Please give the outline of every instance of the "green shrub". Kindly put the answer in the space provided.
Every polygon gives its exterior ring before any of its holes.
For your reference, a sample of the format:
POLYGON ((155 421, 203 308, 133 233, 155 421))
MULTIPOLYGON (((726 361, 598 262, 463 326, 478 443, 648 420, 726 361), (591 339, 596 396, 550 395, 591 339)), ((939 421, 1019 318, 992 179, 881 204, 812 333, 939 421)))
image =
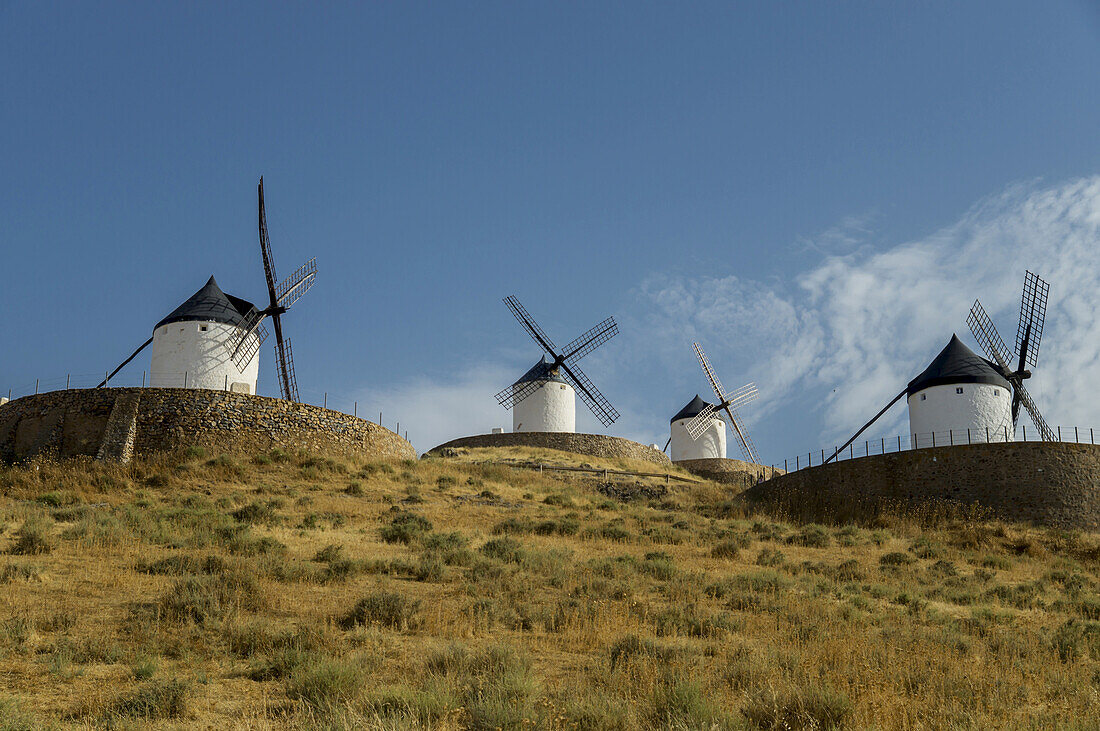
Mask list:
POLYGON ((656 686, 652 698, 652 719, 655 726, 662 728, 710 728, 723 727, 729 723, 722 712, 713 706, 696 682, 678 679, 670 679, 656 686))
POLYGON ((668 553, 662 552, 650 552, 645 555, 644 560, 640 567, 643 572, 648 574, 661 581, 667 581, 673 578, 676 574, 676 568, 672 558, 668 553))
POLYGON ((359 497, 364 495, 361 483, 357 481, 351 481, 345 489, 344 492, 350 496, 359 497))
POLYGON ((778 693, 770 688, 756 693, 742 709, 742 714, 751 722, 764 731, 785 731, 789 729, 833 729, 843 727, 853 712, 852 702, 844 694, 827 687, 806 686, 778 693))
POLYGON ((723 540, 713 547, 710 555, 715 558, 736 559, 740 553, 740 548, 735 540, 723 540))
POLYGON ((786 539, 787 543, 809 547, 818 548, 828 547, 831 543, 831 538, 829 533, 823 526, 815 524, 810 524, 803 527, 800 532, 786 539))
POLYGON ((117 717, 139 718, 145 720, 177 719, 183 716, 187 706, 188 685, 177 679, 169 680, 152 680, 143 684, 136 690, 117 699, 109 708, 109 715, 117 717))
POLYGON ((571 497, 562 493, 555 493, 545 497, 543 501, 544 504, 558 507, 569 508, 575 507, 575 503, 571 497))
POLYGON ((421 624, 420 601, 407 598, 403 595, 390 592, 379 592, 363 598, 345 615, 338 619, 338 625, 345 630, 361 626, 374 625, 397 630, 415 629, 421 624))
POLYGON ((36 502, 51 508, 57 508, 65 506, 70 506, 79 503, 80 499, 70 492, 64 491, 52 491, 41 495, 36 498, 36 502))
POLYGON ((253 502, 233 512, 232 517, 239 522, 249 524, 271 524, 277 522, 279 518, 277 511, 282 505, 281 501, 273 500, 259 502, 253 502))
POLYGON ((487 541, 479 550, 487 557, 502 561, 514 563, 519 563, 525 557, 525 552, 520 543, 515 539, 507 537, 487 541))
POLYGON ((257 611, 266 607, 266 598, 262 589, 251 575, 233 572, 184 579, 175 583, 171 588, 158 602, 159 613, 165 620, 183 623, 191 621, 200 624, 225 617, 239 610, 257 611))
POLYGON ((388 543, 410 543, 417 538, 433 529, 431 522, 423 516, 412 512, 398 511, 388 526, 384 526, 381 531, 381 538, 388 543))
POLYGON ((55 545, 49 527, 42 519, 32 518, 26 520, 16 532, 15 541, 9 549, 9 553, 15 555, 37 555, 50 553, 55 545))
POLYGON ((518 534, 526 534, 534 531, 535 525, 530 519, 513 517, 504 520, 497 523, 491 531, 493 535, 518 534))
POLYGON ((676 653, 672 650, 662 647, 647 639, 640 639, 636 635, 630 634, 615 642, 609 649, 609 662, 612 670, 625 665, 638 657, 657 660, 662 663, 666 663, 672 660, 676 653))
POLYGON ((323 710, 339 704, 350 702, 358 696, 363 685, 363 670, 358 666, 345 661, 328 659, 315 661, 300 665, 291 672, 287 684, 287 695, 316 709, 323 710))
POLYGON ((313 558, 314 562, 331 563, 343 558, 344 547, 340 544, 329 544, 317 552, 313 558))
POLYGON ((913 563, 917 560, 905 552, 891 552, 883 555, 878 559, 881 566, 906 566, 913 563))
POLYGON ((552 535, 569 536, 576 535, 580 528, 580 524, 577 519, 570 517, 564 517, 560 519, 543 521, 535 526, 534 532, 539 535, 552 535))
POLYGON ((16 580, 30 580, 37 579, 43 573, 39 567, 26 564, 6 564, 0 568, 0 584, 4 584, 16 580))

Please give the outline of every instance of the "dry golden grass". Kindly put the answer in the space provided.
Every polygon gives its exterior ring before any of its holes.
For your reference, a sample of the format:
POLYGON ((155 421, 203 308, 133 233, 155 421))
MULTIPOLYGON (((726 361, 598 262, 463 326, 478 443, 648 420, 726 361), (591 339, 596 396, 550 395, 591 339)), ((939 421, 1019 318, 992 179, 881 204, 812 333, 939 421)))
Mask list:
POLYGON ((510 448, 471 451, 459 458, 368 464, 281 453, 212 456, 197 449, 119 468, 83 461, 0 467, 0 730, 49 727, 392 728, 791 728, 1096 728, 1100 723, 1100 547, 1098 537, 948 517, 876 515, 848 525, 803 524, 749 511, 720 486, 617 478, 616 500, 601 492, 602 476, 534 471, 481 462, 524 461, 655 471, 654 466, 510 448))

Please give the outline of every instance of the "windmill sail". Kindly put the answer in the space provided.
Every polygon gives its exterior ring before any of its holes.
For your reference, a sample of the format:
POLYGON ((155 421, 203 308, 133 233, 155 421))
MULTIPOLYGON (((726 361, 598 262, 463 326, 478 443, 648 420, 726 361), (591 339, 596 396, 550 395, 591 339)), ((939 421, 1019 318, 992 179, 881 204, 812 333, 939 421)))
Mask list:
POLYGON ((710 405, 688 423, 687 428, 693 439, 698 439, 706 429, 714 413, 720 413, 728 423, 736 435, 743 454, 748 462, 759 464, 758 453, 736 408, 756 399, 758 393, 755 384, 749 383, 728 395, 710 364, 706 355, 698 343, 693 343, 693 347, 702 368, 720 403, 714 405, 710 405))
MULTIPOLYGON (((547 364, 547 370, 560 374, 574 389, 588 408, 606 428, 621 416, 584 372, 578 367, 577 362, 618 334, 618 327, 613 317, 607 318, 572 341, 563 349, 559 350, 548 335, 515 296, 507 296, 503 301, 516 319, 530 336, 554 362, 547 364)), ((511 386, 496 393, 496 399, 505 408, 512 408, 537 391, 542 383, 536 379, 511 386)))

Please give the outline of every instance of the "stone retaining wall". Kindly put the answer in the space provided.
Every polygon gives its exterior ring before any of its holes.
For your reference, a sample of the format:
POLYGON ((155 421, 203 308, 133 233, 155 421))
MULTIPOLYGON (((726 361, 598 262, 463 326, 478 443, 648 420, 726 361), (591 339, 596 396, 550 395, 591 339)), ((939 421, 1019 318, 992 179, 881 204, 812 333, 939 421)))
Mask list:
POLYGON ((710 458, 706 459, 682 460, 674 462, 675 465, 706 479, 729 485, 739 491, 747 490, 761 482, 784 473, 771 467, 728 458, 710 458))
POLYGON ((514 432, 512 433, 488 434, 466 437, 453 440, 429 450, 428 454, 439 454, 444 448, 473 448, 521 446, 552 449, 603 458, 626 458, 645 461, 664 466, 671 466, 671 461, 664 453, 642 444, 614 436, 557 432, 514 432))
POLYGON ((256 452, 273 448, 343 454, 350 457, 416 459, 416 452, 410 443, 381 426, 335 411, 279 399, 212 390, 161 388, 108 388, 57 391, 20 398, 0 406, 0 460, 12 461, 40 455, 67 457, 84 455, 96 457, 104 447, 107 454, 130 452, 129 419, 133 418, 132 454, 141 455, 188 446, 204 446, 234 451, 256 452), (117 402, 121 405, 114 424, 108 429, 117 402), (136 416, 129 417, 132 402, 136 402, 136 416))
POLYGON ((781 475, 745 492, 744 499, 778 504, 796 517, 812 520, 845 520, 861 517, 885 505, 914 509, 939 502, 982 506, 1000 519, 1071 529, 1100 531, 1100 445, 1039 442, 1013 442, 920 449, 843 461, 781 475))

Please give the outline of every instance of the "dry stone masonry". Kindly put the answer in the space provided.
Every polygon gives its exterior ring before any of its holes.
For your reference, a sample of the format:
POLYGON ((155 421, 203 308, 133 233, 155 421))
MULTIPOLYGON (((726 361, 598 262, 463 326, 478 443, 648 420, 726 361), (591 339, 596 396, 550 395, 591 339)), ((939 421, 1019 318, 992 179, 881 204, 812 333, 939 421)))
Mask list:
POLYGON ((621 438, 602 435, 556 432, 515 432, 489 434, 460 438, 438 446, 427 453, 437 455, 447 448, 475 448, 520 446, 552 449, 603 458, 625 458, 645 461, 664 466, 672 465, 670 459, 662 452, 649 446, 621 438))
POLYGON ((732 486, 740 491, 749 489, 764 480, 783 474, 783 470, 777 470, 771 467, 729 458, 708 458, 704 459, 678 460, 674 464, 706 479, 732 486))
POLYGON ((58 391, 21 398, 0 406, 0 460, 15 461, 41 455, 60 457, 89 456, 126 462, 130 457, 190 446, 203 446, 234 451, 256 452, 276 447, 374 459, 416 459, 416 452, 410 443, 379 425, 336 411, 277 399, 215 390, 164 388, 108 388, 58 391))
POLYGON ((780 475, 744 493, 745 499, 779 504, 796 516, 840 520, 866 512, 866 507, 885 504, 902 508, 941 502, 984 507, 1000 519, 1068 529, 1100 531, 1100 445, 1050 442, 1010 442, 921 449, 843 461, 780 475))

